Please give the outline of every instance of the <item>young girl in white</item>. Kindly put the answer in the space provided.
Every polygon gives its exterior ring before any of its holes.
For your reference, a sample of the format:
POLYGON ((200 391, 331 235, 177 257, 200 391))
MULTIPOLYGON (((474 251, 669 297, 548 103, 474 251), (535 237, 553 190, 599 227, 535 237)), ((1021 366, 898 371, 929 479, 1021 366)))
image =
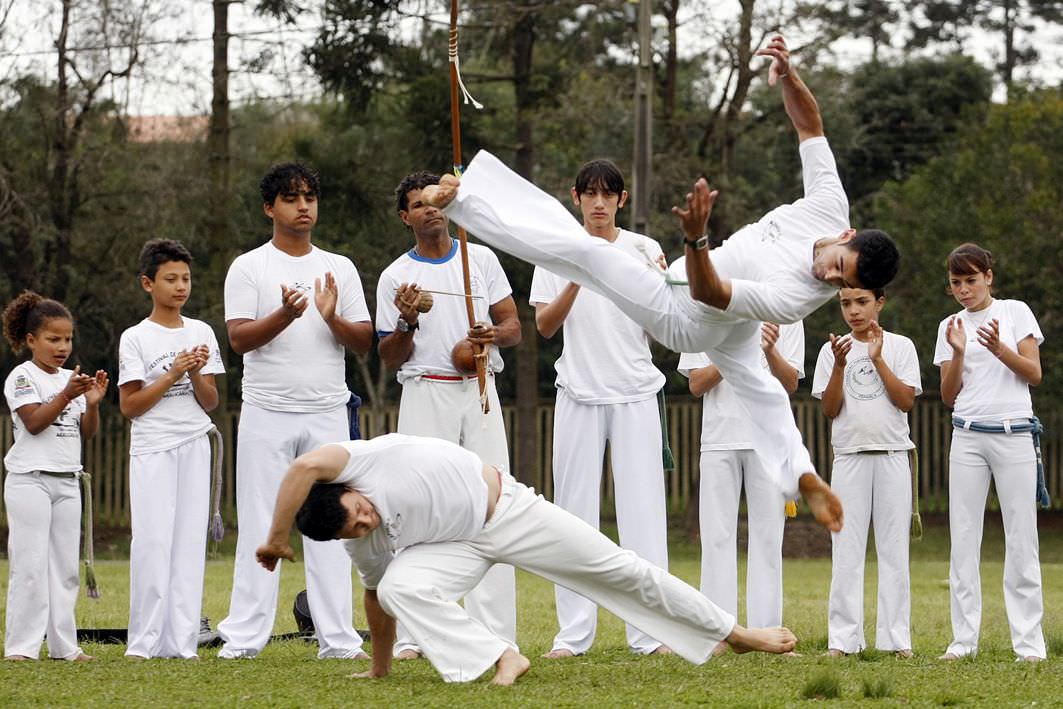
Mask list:
POLYGON ((49 658, 76 661, 92 660, 77 646, 75 609, 78 586, 81 501, 78 477, 81 471, 81 439, 95 434, 99 424, 99 406, 109 383, 107 373, 98 370, 94 377, 62 367, 71 354, 74 324, 70 312, 60 303, 26 290, 6 307, 3 314, 4 335, 16 353, 28 348, 32 358, 14 368, 5 381, 4 393, 13 421, 14 443, 3 460, 7 473, 3 492, 8 522, 9 579, 6 611, 5 658, 11 660, 38 659, 42 641, 47 638, 49 658))
POLYGON ((906 658, 911 656, 910 609, 909 535, 912 512, 911 470, 908 452, 913 449, 907 416, 921 390, 919 363, 914 345, 909 338, 882 330, 877 320, 886 299, 882 290, 843 288, 838 292, 842 314, 852 333, 839 337, 832 335, 819 352, 812 390, 813 396, 821 399, 823 412, 831 421, 831 436, 834 455, 831 485, 845 509, 845 523, 840 532, 832 533, 832 574, 828 610, 828 654, 834 658, 858 652, 866 647, 864 632, 864 569, 869 523, 873 523, 878 565, 878 599, 875 647, 906 658))
POLYGON ((952 660, 977 653, 981 616, 979 557, 986 497, 992 475, 1002 514, 1005 538, 1004 595, 1013 648, 1020 660, 1041 661, 1047 656, 1041 625, 1043 610, 1036 513, 1036 458, 1031 436, 1033 411, 1029 388, 1040 383, 1042 375, 1038 348, 1044 337, 1028 305, 1018 300, 999 300, 992 298, 992 253, 968 242, 951 251, 947 261, 950 291, 964 309, 940 322, 933 363, 941 367, 941 395, 945 404, 953 409, 953 434, 950 451, 949 513, 951 545, 950 584, 953 638, 941 659, 952 660))
POLYGON ((219 403, 213 375, 224 372, 215 335, 208 324, 180 315, 191 289, 190 254, 178 241, 160 239, 146 242, 140 256, 140 284, 152 297, 153 307, 149 317, 123 332, 119 348, 119 387, 121 412, 132 420, 130 455, 130 496, 133 534, 130 555, 130 615, 126 656, 133 658, 196 658, 197 653, 210 497, 210 446, 207 434, 213 424, 206 413, 219 403))

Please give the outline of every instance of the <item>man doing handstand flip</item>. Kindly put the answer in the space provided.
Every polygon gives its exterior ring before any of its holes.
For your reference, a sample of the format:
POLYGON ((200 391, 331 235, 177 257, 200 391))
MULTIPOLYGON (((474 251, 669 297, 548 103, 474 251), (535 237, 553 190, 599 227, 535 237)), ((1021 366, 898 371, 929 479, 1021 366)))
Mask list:
POLYGON ((757 222, 740 230, 709 255, 706 228, 717 193, 701 178, 686 199, 686 208, 673 208, 683 229, 686 256, 672 265, 671 273, 686 274, 687 283, 670 278, 651 262, 641 264, 601 239, 587 239, 581 226, 560 203, 510 171, 493 156, 481 150, 461 179, 447 175, 439 185, 427 188, 421 196, 486 243, 605 296, 658 341, 676 352, 706 352, 750 413, 752 445, 785 495, 801 491, 818 521, 835 532, 842 527, 842 505, 816 473, 793 418, 788 397, 782 385, 760 366, 760 322, 797 323, 835 295, 840 287, 879 288, 890 282, 896 273, 899 254, 889 235, 877 230, 855 231, 849 228, 847 203, 814 97, 791 66, 784 39, 777 36, 758 54, 772 58, 768 82, 781 83, 784 107, 799 135, 805 197, 771 210, 757 222))

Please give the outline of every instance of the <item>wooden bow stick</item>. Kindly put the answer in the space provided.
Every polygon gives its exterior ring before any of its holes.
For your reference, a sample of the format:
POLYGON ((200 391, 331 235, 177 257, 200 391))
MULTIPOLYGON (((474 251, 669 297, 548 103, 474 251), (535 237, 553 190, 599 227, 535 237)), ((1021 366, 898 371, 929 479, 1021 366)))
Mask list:
MULTIPOLYGON (((472 99, 460 78, 458 54, 458 0, 451 0, 449 47, 452 146, 453 169, 456 176, 460 177, 463 170, 461 144, 460 121, 459 87, 467 102, 472 99)), ((460 247, 466 308, 470 329, 476 324, 470 280, 467 234, 459 225, 457 231, 460 247)), ((487 372, 488 346, 474 345, 476 369, 482 411, 486 415, 490 409, 487 393, 487 372)), ((476 102, 472 101, 476 108, 481 107, 476 102)))

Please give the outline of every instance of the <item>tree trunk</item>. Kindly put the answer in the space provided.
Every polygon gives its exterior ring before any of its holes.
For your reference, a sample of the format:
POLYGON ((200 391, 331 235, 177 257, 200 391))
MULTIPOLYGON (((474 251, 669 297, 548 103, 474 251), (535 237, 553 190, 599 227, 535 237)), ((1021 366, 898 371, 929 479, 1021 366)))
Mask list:
MULTIPOLYGON (((531 483, 538 479, 538 457, 539 441, 537 419, 538 397, 538 335, 535 325, 535 314, 523 294, 516 294, 523 338, 516 349, 517 365, 517 389, 514 473, 525 483, 531 483)), ((531 85, 536 16, 532 10, 524 8, 514 27, 512 57, 516 111, 516 132, 517 146, 515 158, 515 170, 526 179, 532 180, 534 168, 534 97, 531 85)))

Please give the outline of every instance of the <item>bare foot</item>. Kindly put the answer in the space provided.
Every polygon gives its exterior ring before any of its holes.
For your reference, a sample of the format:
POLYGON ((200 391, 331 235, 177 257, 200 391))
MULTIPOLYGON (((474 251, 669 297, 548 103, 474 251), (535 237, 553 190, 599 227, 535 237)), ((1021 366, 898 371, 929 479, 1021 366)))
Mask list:
POLYGON ((1026 656, 1021 658, 1022 661, 1029 663, 1037 663, 1041 662, 1046 659, 1041 657, 1040 656, 1026 656))
POLYGON ((125 659, 135 661, 144 661, 149 658, 139 655, 129 654, 124 655, 125 659))
POLYGON ((442 208, 446 206, 453 200, 457 193, 460 182, 456 176, 447 174, 442 176, 440 183, 437 185, 429 185, 422 189, 421 194, 423 201, 433 207, 442 208))
POLYGON ((899 659, 909 659, 913 657, 913 653, 911 649, 901 649, 894 653, 895 657, 899 659))
POLYGON ((730 645, 725 641, 727 640, 719 642, 712 652, 712 657, 719 657, 727 653, 730 649, 730 645))
POLYGON ((782 656, 786 657, 797 658, 802 657, 803 655, 794 651, 789 651, 791 652, 782 653, 782 656))
POLYGON ((576 655, 572 651, 564 648, 557 648, 559 649, 554 649, 540 656, 546 659, 561 659, 574 657, 576 655))
MULTIPOLYGON (((416 650, 407 648, 401 651, 394 658, 401 661, 418 659, 422 657, 422 654, 416 650)), ((354 658, 358 660, 362 658, 354 658)))
POLYGON ((832 532, 840 532, 843 522, 843 509, 840 501, 832 491, 827 483, 814 473, 803 473, 799 479, 799 489, 805 501, 808 505, 818 523, 832 532))
POLYGON ((841 658, 845 657, 845 653, 841 650, 832 648, 827 651, 826 656, 830 658, 841 658))
POLYGON ((34 659, 28 656, 18 655, 10 655, 5 657, 5 661, 30 661, 34 659))
POLYGON ((662 644, 649 653, 653 655, 672 655, 673 651, 667 646, 662 644))
POLYGON ((80 653, 70 661, 79 662, 84 662, 91 661, 95 659, 93 656, 84 653, 80 653))
POLYGON ((951 652, 947 652, 937 658, 939 660, 946 661, 950 661, 948 662, 959 660, 961 656, 951 652))
POLYGON ((516 680, 527 672, 530 667, 530 660, 511 648, 508 649, 501 655, 496 663, 497 671, 490 683, 501 686, 511 686, 516 680))
POLYGON ((360 661, 369 660, 370 656, 363 650, 360 650, 352 655, 350 659, 360 661))
POLYGON ((735 625, 730 635, 727 636, 726 641, 733 651, 738 654, 754 651, 782 654, 793 651, 797 642, 795 635, 788 628, 745 628, 741 626, 735 625))

